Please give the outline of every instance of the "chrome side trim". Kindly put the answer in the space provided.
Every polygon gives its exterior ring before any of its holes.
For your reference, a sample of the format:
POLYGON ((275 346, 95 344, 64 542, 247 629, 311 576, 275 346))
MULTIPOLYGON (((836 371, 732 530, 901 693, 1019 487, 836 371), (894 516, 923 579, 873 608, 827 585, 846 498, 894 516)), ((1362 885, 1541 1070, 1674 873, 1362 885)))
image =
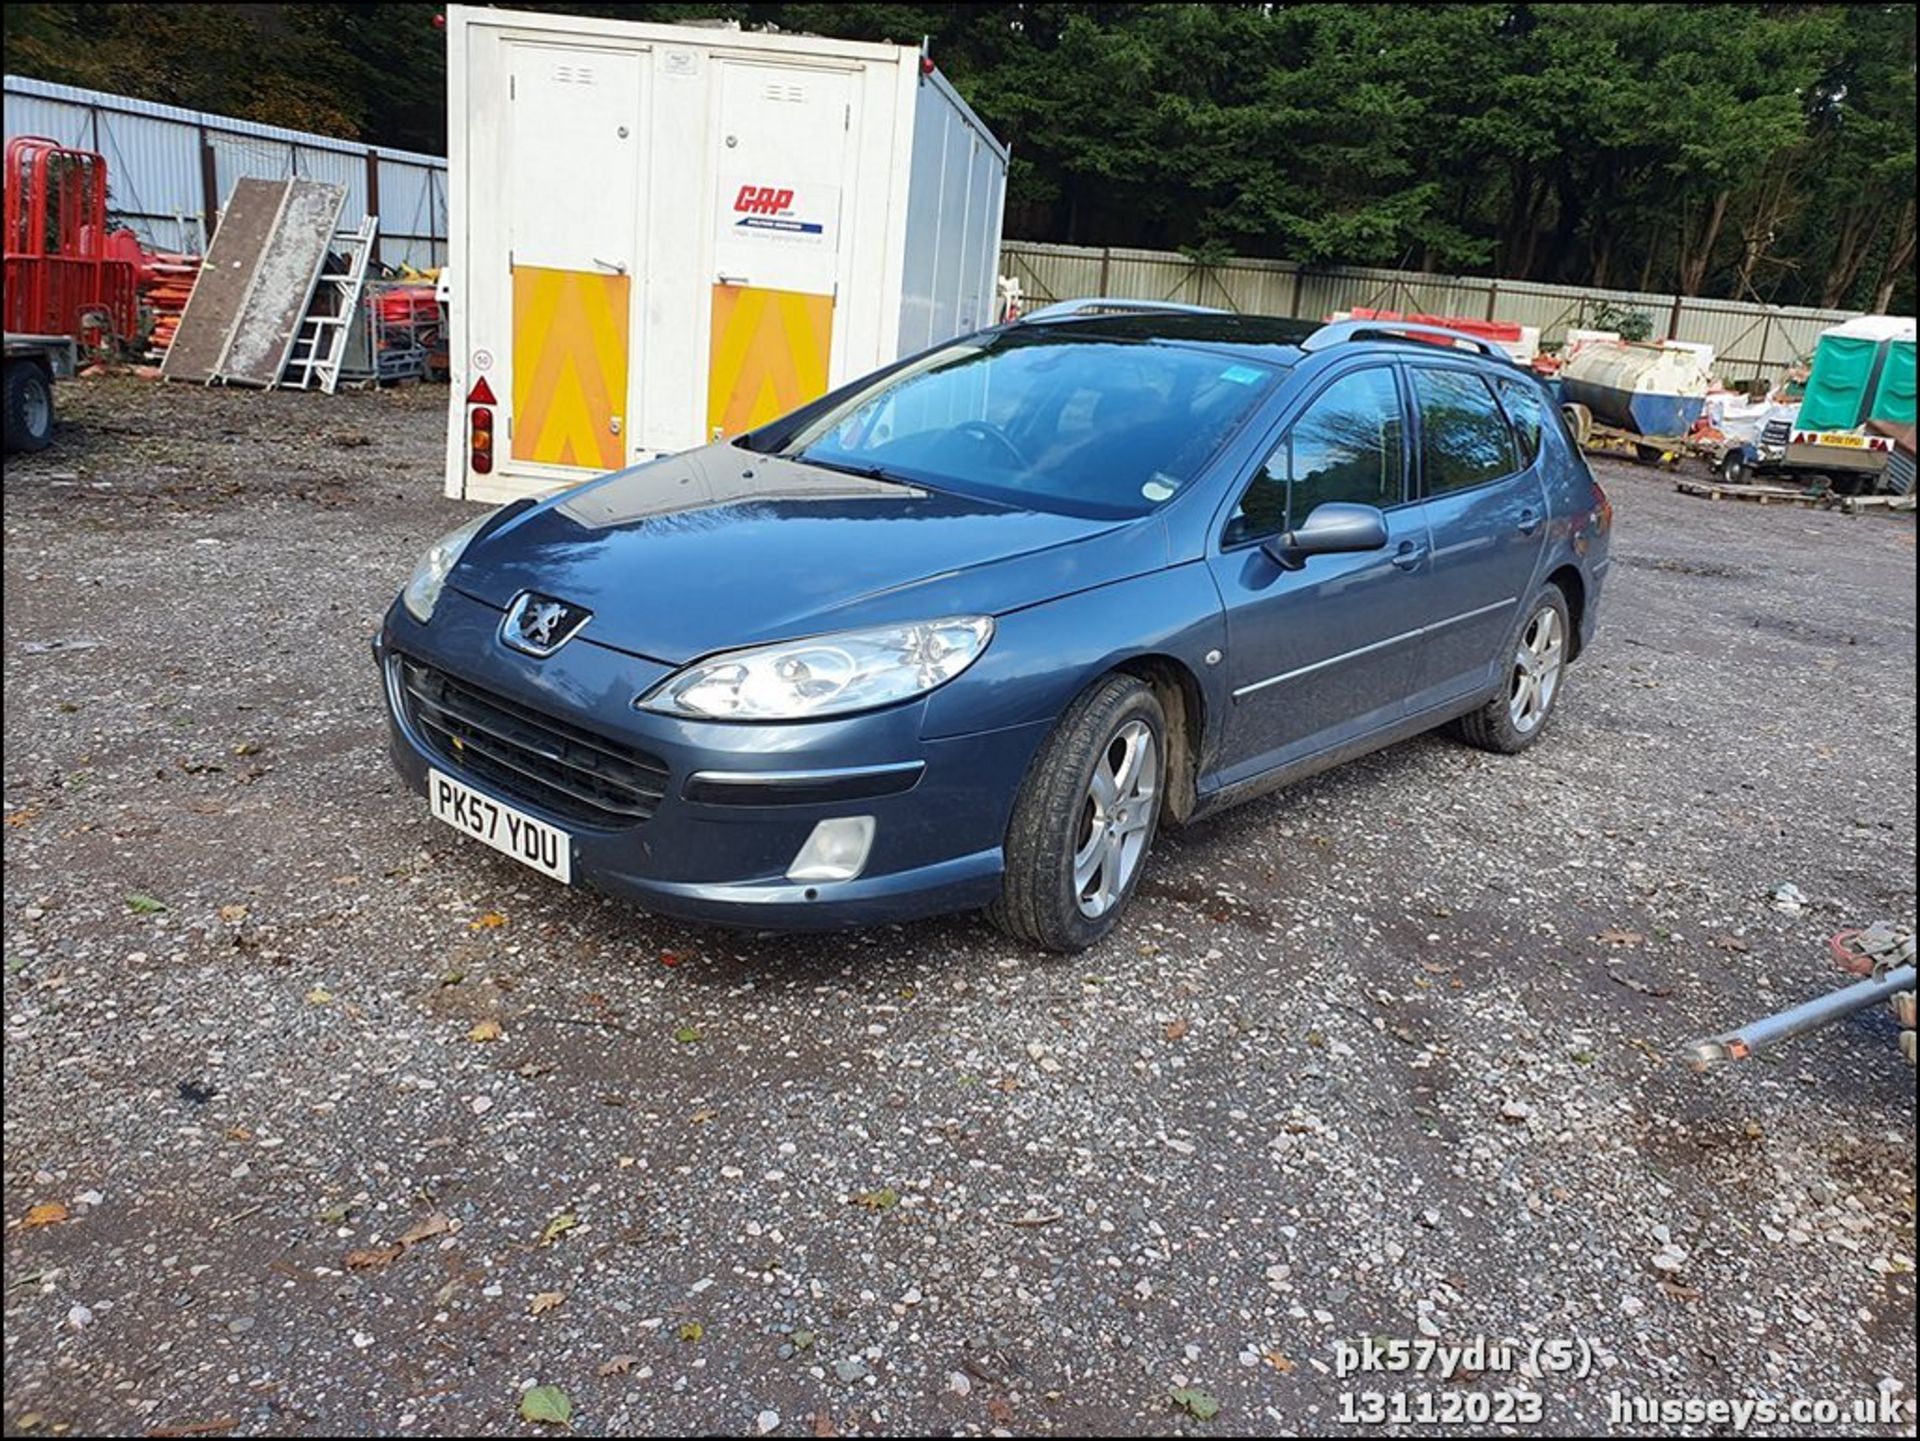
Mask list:
POLYGON ((1501 601, 1450 617, 1314 663, 1260 680, 1239 688, 1232 693, 1235 700, 1268 687, 1305 676, 1355 659, 1515 605, 1518 597, 1510 597, 1501 601))
POLYGON ((917 787, 925 771, 924 761, 805 771, 699 771, 688 777, 681 794, 690 802, 720 806, 779 806, 836 804, 902 794, 917 787))
POLYGON ((915 761, 833 769, 786 771, 698 771, 689 778, 690 782, 732 786, 748 786, 778 784, 815 784, 885 776, 916 774, 924 770, 925 761, 915 761))

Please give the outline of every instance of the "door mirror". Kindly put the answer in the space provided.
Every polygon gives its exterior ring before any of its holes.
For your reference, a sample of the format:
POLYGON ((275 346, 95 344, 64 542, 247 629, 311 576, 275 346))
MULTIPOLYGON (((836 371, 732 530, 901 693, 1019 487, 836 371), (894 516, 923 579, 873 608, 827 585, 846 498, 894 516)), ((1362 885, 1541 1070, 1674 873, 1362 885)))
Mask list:
POLYGON ((1377 507, 1345 502, 1328 502, 1315 507, 1303 523, 1294 530, 1269 539, 1262 547, 1266 554, 1285 569, 1299 569, 1311 555, 1363 552, 1385 548, 1389 540, 1386 516, 1377 507))

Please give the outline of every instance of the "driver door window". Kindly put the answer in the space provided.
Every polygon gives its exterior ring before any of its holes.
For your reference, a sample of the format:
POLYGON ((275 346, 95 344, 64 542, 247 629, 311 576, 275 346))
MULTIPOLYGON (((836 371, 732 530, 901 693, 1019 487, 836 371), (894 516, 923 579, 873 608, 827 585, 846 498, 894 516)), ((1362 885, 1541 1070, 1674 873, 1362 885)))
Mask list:
POLYGON ((1360 503, 1384 509, 1400 504, 1404 498, 1404 420, 1397 384, 1391 369, 1379 367, 1343 375, 1318 396, 1299 417, 1249 485, 1227 530, 1224 543, 1231 545, 1261 539, 1293 529, 1305 521, 1315 507, 1333 501, 1360 503))

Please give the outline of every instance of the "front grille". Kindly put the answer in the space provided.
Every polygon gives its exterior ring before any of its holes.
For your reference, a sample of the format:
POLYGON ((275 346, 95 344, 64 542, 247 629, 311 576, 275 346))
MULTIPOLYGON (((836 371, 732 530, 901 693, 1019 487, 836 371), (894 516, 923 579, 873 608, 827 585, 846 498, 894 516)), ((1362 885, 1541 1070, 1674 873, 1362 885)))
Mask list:
POLYGON ((666 765, 650 754, 542 713, 409 657, 396 657, 397 688, 409 725, 450 766, 487 780, 509 794, 579 823, 606 828, 628 827, 650 818, 664 796, 668 775, 666 765))

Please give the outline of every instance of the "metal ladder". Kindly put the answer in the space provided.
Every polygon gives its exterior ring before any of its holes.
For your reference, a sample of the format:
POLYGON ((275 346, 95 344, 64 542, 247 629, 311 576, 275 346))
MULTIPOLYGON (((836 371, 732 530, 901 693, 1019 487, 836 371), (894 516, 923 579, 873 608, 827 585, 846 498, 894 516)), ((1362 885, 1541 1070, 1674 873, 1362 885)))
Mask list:
POLYGON ((336 231, 334 249, 346 254, 347 266, 342 273, 321 275, 280 381, 281 387, 311 389, 317 381, 324 393, 333 394, 338 388, 350 330, 356 321, 377 236, 378 216, 366 215, 357 229, 336 231))

